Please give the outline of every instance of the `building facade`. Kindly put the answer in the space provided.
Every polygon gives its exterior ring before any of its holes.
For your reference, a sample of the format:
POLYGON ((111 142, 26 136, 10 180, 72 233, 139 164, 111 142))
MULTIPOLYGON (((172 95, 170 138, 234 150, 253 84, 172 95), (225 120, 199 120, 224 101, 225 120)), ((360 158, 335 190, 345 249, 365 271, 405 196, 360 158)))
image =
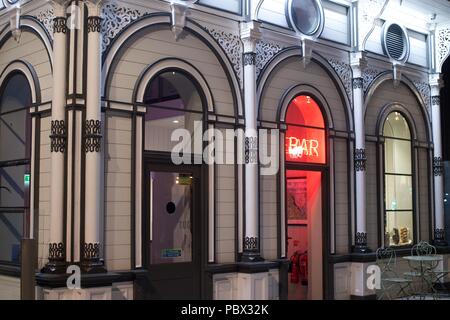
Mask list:
POLYGON ((377 294, 365 284, 378 247, 395 247, 398 257, 409 252, 412 245, 421 241, 434 242, 443 258, 442 269, 450 263, 445 233, 440 91, 443 85, 441 70, 450 52, 450 4, 443 0, 422 1, 416 0, 169 0, 29 0, 2 0, 0 10, 0 298, 59 299, 159 299, 174 298, 233 299, 371 299, 377 294), (81 270, 81 288, 72 289, 66 281, 70 273, 81 270), (194 137, 186 143, 183 133, 194 137))

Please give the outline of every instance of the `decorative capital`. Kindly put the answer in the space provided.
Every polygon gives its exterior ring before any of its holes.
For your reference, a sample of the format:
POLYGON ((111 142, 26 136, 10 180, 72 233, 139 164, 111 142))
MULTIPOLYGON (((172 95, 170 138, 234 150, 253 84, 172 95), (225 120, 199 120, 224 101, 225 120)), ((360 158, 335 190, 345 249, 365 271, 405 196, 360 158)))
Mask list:
POLYGON ((66 272, 66 261, 65 244, 61 242, 59 243, 49 243, 48 263, 42 268, 41 272, 46 273, 61 274, 66 272))
POLYGON ((440 106, 440 96, 432 96, 431 99, 431 105, 434 106, 440 106))
POLYGON ((443 162, 441 157, 434 157, 433 160, 433 170, 434 176, 442 176, 444 172, 444 167, 443 162))
POLYGON ((448 244, 445 238, 445 229, 437 228, 435 228, 434 233, 434 242, 433 240, 434 245, 439 246, 447 246, 448 244))
POLYGON ((245 237, 244 242, 244 251, 248 251, 253 252, 258 250, 258 237, 245 237))
POLYGON ((363 89, 363 78, 361 77, 357 77, 359 78, 354 78, 352 82, 352 86, 354 90, 359 89, 363 89))
POLYGON ((100 152, 101 150, 101 141, 102 137, 101 130, 101 121, 99 120, 86 120, 84 133, 85 133, 84 145, 84 149, 85 153, 94 152, 100 152))
POLYGON ((99 33, 101 32, 102 18, 98 16, 89 16, 87 19, 87 32, 90 33, 95 33, 93 32, 99 33))
POLYGON ((360 148, 362 149, 356 149, 354 154, 355 166, 355 171, 365 171, 366 169, 366 165, 367 159, 365 151, 365 149, 360 148))
POLYGON ((357 232, 355 236, 355 245, 358 247, 367 247, 367 233, 365 232, 357 232))
POLYGON ((245 163, 248 164, 257 164, 258 162, 258 141, 257 137, 245 137, 245 163))
POLYGON ((250 52, 254 52, 256 51, 256 47, 257 41, 261 39, 262 35, 262 34, 260 30, 259 23, 258 23, 254 21, 250 21, 252 22, 241 23, 241 39, 244 45, 244 53, 250 52))
POLYGON ((53 30, 55 34, 57 33, 61 33, 66 34, 67 32, 67 19, 64 17, 55 17, 53 20, 53 30))
POLYGON ((251 65, 253 66, 256 65, 256 53, 252 52, 246 52, 248 53, 244 53, 243 58, 244 62, 244 66, 251 65))
POLYGON ((51 133, 50 137, 51 141, 51 152, 61 153, 65 153, 66 149, 67 139, 67 132, 66 125, 64 120, 52 120, 51 123, 51 133))

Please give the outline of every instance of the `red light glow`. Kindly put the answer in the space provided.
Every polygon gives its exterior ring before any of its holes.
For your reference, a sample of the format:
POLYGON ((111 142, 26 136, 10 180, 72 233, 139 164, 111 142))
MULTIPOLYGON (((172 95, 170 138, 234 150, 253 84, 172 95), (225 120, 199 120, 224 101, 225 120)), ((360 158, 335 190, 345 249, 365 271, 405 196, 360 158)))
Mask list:
POLYGON ((322 113, 316 102, 310 96, 297 96, 290 104, 287 111, 286 120, 288 124, 285 141, 285 147, 286 161, 302 162, 307 163, 317 163, 322 164, 326 163, 326 158, 325 127, 322 113))

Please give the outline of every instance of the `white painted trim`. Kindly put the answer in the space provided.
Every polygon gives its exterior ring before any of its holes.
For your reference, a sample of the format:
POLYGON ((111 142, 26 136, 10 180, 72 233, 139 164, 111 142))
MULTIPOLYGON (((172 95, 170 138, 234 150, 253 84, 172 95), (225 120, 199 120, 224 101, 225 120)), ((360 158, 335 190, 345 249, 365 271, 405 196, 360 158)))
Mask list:
MULTIPOLYGON (((208 201, 208 262, 215 262, 215 216, 216 216, 215 211, 215 166, 216 165, 212 164, 208 166, 208 177, 209 183, 208 190, 209 188, 208 201)), ((212 141, 214 133, 213 129, 215 128, 213 124, 208 125, 209 133, 208 141, 212 141)), ((214 146, 216 144, 213 142, 214 146)))
MULTIPOLYGON (((136 116, 136 144, 135 153, 136 157, 135 162, 135 226, 135 267, 142 267, 142 200, 142 170, 143 128, 142 126, 143 118, 142 116, 136 116)), ((152 225, 149 226, 152 228, 152 225)))

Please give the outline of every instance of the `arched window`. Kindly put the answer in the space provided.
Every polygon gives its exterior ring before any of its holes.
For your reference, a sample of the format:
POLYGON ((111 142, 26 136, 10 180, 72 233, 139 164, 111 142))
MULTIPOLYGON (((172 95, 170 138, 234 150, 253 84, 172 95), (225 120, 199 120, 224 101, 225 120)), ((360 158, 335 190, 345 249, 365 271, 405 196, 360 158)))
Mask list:
POLYGON ((383 131, 384 139, 384 174, 385 196, 385 213, 384 217, 385 225, 385 246, 398 246, 411 244, 414 238, 413 199, 413 175, 411 134, 409 124, 403 115, 399 112, 391 112, 384 123, 383 131))
POLYGON ((312 97, 305 95, 300 95, 292 100, 288 107, 286 115, 286 124, 288 125, 286 133, 286 145, 285 147, 286 161, 309 163, 326 164, 325 122, 320 108, 312 97))
POLYGON ((29 110, 31 103, 31 89, 25 76, 20 73, 14 73, 7 78, 0 90, 0 262, 20 264, 20 244, 23 234, 25 215, 29 210, 30 156, 31 124, 29 110))
MULTIPOLYGON (((173 70, 167 70, 154 77, 147 86, 144 97, 144 103, 147 107, 147 111, 145 115, 145 150, 167 152, 171 152, 174 146, 178 144, 178 141, 171 141, 171 136, 175 129, 187 129, 193 138, 197 134, 201 139, 203 132, 203 100, 197 88, 196 82, 189 76, 178 70, 173 70)), ((193 150, 193 142, 190 149, 193 150)))

